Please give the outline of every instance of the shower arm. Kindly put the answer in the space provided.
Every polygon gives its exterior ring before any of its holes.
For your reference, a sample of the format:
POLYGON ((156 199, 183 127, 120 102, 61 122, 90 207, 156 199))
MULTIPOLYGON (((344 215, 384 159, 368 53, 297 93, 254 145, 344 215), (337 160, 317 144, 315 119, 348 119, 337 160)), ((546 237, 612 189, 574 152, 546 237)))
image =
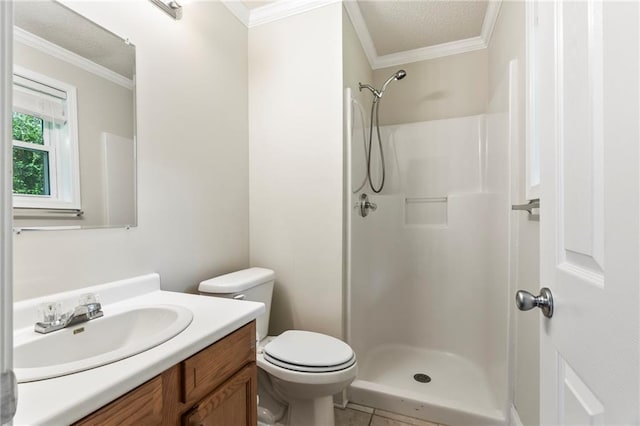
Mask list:
POLYGON ((377 101, 382 95, 382 93, 377 91, 377 90, 370 85, 369 84, 365 84, 359 83, 359 91, 362 91, 363 88, 365 88, 369 90, 373 93, 374 97, 374 101, 377 101))

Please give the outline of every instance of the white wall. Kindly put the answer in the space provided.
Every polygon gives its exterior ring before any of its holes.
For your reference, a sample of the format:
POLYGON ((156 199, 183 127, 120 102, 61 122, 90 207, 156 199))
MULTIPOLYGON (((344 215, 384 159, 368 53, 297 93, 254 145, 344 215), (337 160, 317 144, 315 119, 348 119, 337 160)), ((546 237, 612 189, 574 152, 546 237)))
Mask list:
POLYGON ((120 229, 40 232, 26 232, 14 237, 15 276, 14 293, 17 300, 156 271, 161 274, 165 290, 194 291, 199 281, 217 274, 248 266, 248 149, 247 30, 220 2, 195 2, 184 6, 184 18, 176 22, 149 2, 64 2, 77 11, 135 44, 137 56, 138 194, 139 227, 129 230, 120 229))
POLYGON ((249 30, 250 205, 250 256, 252 265, 273 268, 277 274, 271 318, 271 333, 277 333, 290 328, 313 330, 336 336, 342 336, 342 218, 343 214, 342 79, 342 5, 335 3, 324 7, 253 28, 249 30))
MULTIPOLYGON (((517 146, 511 146, 518 153, 514 163, 518 171, 512 175, 516 187, 511 196, 514 203, 525 203, 525 128, 524 123, 525 101, 525 11, 524 2, 502 2, 499 14, 488 51, 489 57, 489 97, 495 97, 508 69, 508 64, 511 59, 518 59, 519 100, 518 105, 519 132, 517 139, 517 146)), ((515 341, 515 389, 514 396, 515 406, 524 425, 539 425, 539 313, 514 311, 512 317, 515 341)), ((525 289, 537 295, 540 286, 539 279, 539 222, 529 221, 526 213, 512 212, 514 238, 517 243, 513 253, 517 274, 512 279, 509 290, 509 297, 512 302, 517 289, 525 289)), ((506 111, 506 105, 496 105, 493 112, 497 113, 506 111)))
POLYGON ((384 125, 417 122, 484 114, 488 100, 487 93, 487 49, 375 70, 373 74, 374 86, 379 89, 386 80, 399 69, 404 69, 408 74, 403 80, 392 82, 385 92, 380 107, 380 122, 384 125))
POLYGON ((366 100, 369 104, 371 100, 371 93, 367 90, 359 91, 358 87, 358 83, 369 84, 373 84, 373 72, 365 54, 359 39, 348 14, 343 7, 342 15, 343 59, 343 86, 351 89, 354 97, 360 101, 364 106, 366 100))

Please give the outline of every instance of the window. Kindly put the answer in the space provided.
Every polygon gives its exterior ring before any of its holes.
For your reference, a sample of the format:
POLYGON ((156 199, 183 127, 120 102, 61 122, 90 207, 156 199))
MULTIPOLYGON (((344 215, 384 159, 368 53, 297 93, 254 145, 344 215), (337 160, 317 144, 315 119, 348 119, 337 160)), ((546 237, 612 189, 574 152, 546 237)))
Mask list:
POLYGON ((15 67, 13 89, 13 190, 14 208, 66 209, 80 209, 79 166, 77 131, 76 88, 67 84, 19 67, 15 67))

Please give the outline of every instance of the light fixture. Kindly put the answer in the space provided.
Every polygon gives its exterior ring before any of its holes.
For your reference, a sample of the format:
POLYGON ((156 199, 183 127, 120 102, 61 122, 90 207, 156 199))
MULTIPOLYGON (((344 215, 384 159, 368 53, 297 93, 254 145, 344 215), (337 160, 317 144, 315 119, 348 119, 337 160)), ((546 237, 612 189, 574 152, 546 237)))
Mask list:
POLYGON ((150 0, 150 1, 175 19, 178 20, 182 18, 182 6, 175 0, 150 0))

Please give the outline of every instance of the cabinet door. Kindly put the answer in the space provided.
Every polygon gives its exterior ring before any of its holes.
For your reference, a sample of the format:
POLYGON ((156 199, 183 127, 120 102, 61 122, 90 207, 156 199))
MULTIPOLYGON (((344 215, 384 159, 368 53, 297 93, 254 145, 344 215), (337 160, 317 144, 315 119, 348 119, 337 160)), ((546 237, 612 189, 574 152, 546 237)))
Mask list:
POLYGON ((245 365, 256 360, 255 350, 256 334, 254 321, 245 326, 182 362, 183 386, 182 402, 190 407, 196 404, 230 378, 245 365))
POLYGON ((257 372, 255 363, 251 363, 245 367, 194 406, 192 410, 185 414, 182 422, 184 426, 255 426, 257 422, 257 372))
POLYGON ((163 400, 162 387, 162 381, 161 376, 158 376, 85 418, 74 424, 74 426, 98 426, 121 425, 159 425, 162 421, 163 400))

